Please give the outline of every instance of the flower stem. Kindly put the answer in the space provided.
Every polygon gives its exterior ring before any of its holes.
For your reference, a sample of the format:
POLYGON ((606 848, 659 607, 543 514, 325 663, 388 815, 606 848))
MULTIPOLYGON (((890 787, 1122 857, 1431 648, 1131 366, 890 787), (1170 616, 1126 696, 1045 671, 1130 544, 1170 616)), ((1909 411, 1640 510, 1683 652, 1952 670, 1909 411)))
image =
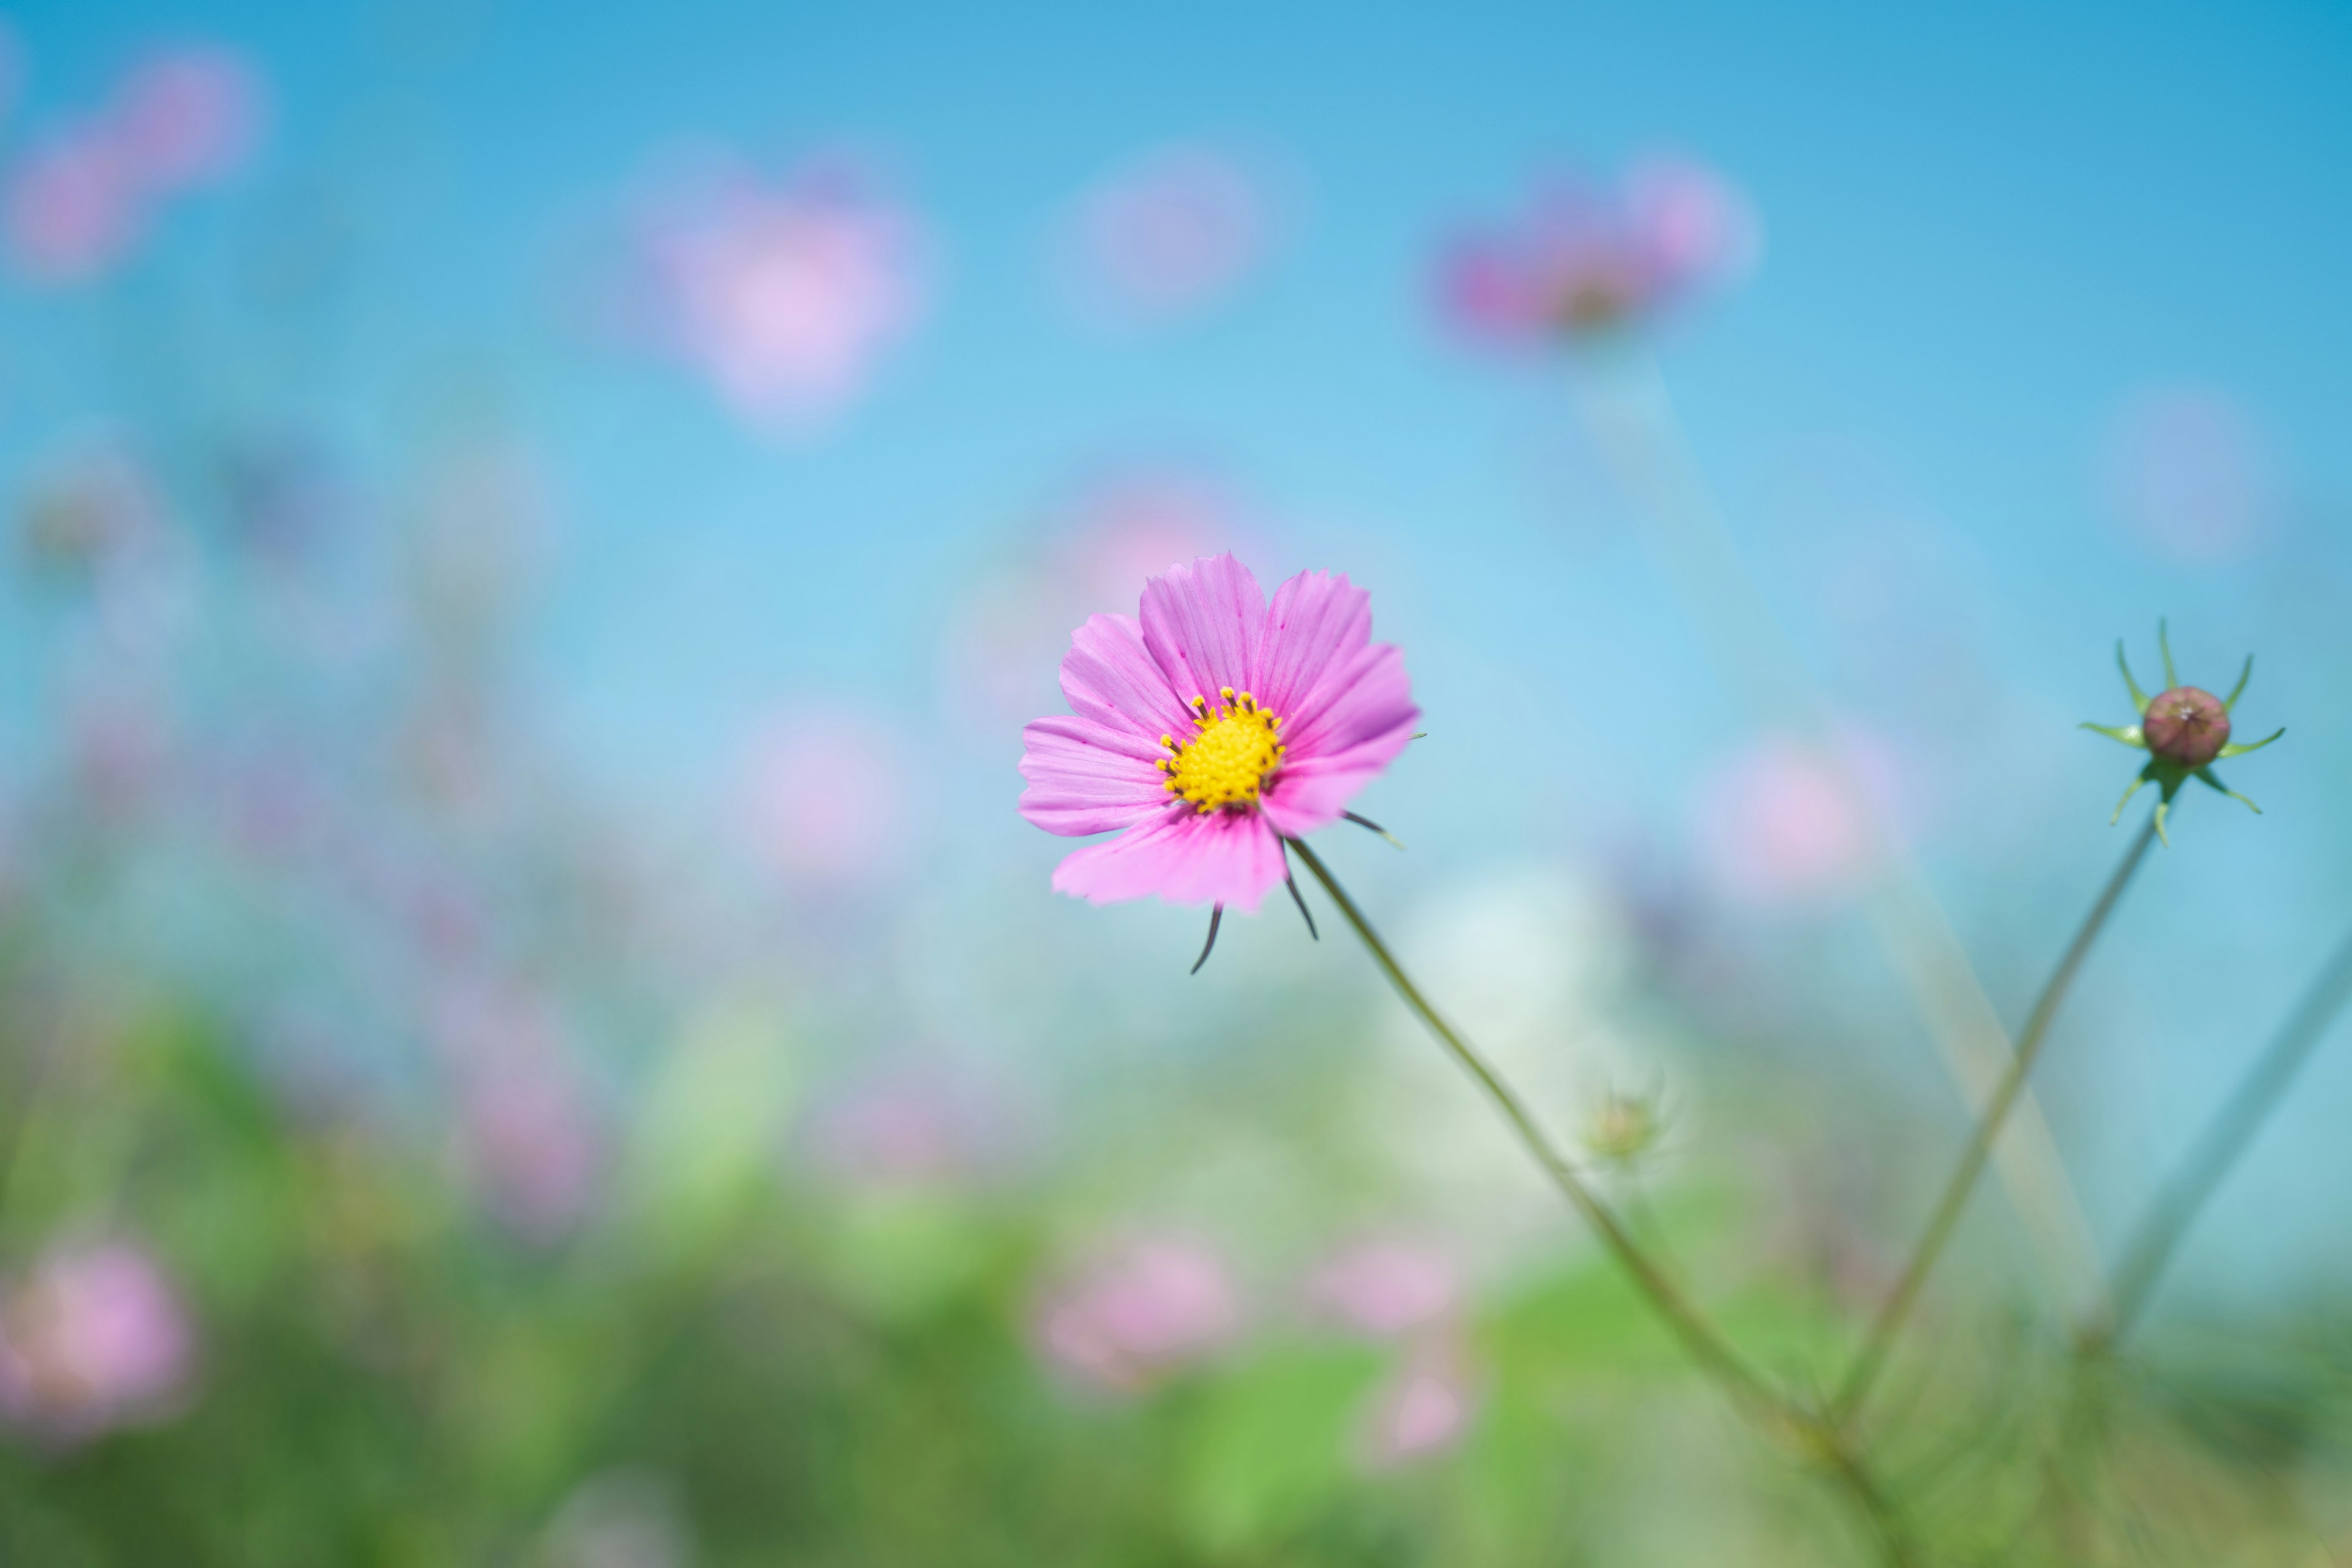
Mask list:
MULTIPOLYGON (((1805 742, 1841 781, 1876 868, 1864 900, 1867 912, 1969 1113, 1979 1114, 2012 1056, 2009 1038, 1965 952, 1901 835, 1875 806, 1844 752, 1832 710, 1737 546, 1677 415, 1664 376, 1651 356, 1629 347, 1577 381, 1575 404, 1585 431, 1645 525, 1644 536, 1663 574, 1682 599, 1727 689, 1770 726, 1785 728, 1805 742)), ((2069 1306, 2094 1299, 2100 1289, 2095 1249, 2044 1119, 2030 1089, 2008 1115, 2013 1129, 1994 1149, 1996 1173, 2026 1228, 2055 1292, 2069 1306)))
POLYGON ((1520 1097, 1501 1075, 1427 1000, 1324 863, 1302 839, 1291 838, 1290 846, 1326 891, 1402 999, 1496 1105, 1530 1154, 1598 1235, 1611 1254, 1671 1328, 1694 1360, 1751 1414, 1783 1414, 1788 1406, 1737 1354, 1551 1142, 1520 1097))
POLYGON ((1915 1568, 1922 1561, 1891 1500, 1886 1497, 1843 1431, 1777 1391, 1746 1363, 1552 1143, 1523 1100, 1504 1078, 1428 1001, 1319 857, 1299 838, 1287 841, 1349 924, 1402 998, 1496 1105, 1530 1154, 1586 1221, 1699 1366, 1717 1382, 1743 1415, 1769 1435, 1808 1452, 1876 1531, 1889 1568, 1915 1568))
POLYGON ((2197 1215, 2242 1152, 2352 995, 2352 934, 2347 936, 2320 970, 2275 1037, 2217 1114, 2138 1223, 2116 1273, 2109 1312, 2081 1338, 2085 1352, 2105 1350, 2128 1331, 2197 1215))
POLYGON ((2051 1024, 2088 953, 2158 835, 2152 817, 2136 837, 2061 959, 2032 1009, 2011 1058, 1898 1281, 1876 1317, 1830 1412, 1832 1423, 1842 1430, 1851 1426, 1871 1390, 1927 1279, 1952 1236, 1975 1185, 2044 1045, 2051 1024))

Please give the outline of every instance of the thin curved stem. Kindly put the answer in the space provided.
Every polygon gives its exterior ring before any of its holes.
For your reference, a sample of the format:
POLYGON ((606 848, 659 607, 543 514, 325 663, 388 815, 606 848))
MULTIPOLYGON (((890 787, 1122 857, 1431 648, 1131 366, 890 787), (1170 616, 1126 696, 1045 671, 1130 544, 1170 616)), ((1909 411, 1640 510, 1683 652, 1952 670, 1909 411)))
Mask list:
POLYGON ((1752 1370, 1556 1148, 1524 1101, 1505 1079, 1429 1002, 1320 858, 1301 838, 1286 840, 1336 906, 1403 1001, 1492 1100, 1532 1157, 1600 1237, 1605 1247, 1704 1372, 1715 1378, 1742 1414, 1761 1427, 1810 1451, 1876 1531, 1889 1568, 1916 1568, 1921 1560, 1896 1510, 1842 1430, 1786 1397, 1752 1370))
POLYGON ((2352 996, 2352 934, 2348 934, 2317 973, 2277 1035, 2208 1126, 2139 1221, 2116 1268, 2108 1316, 2084 1336, 2086 1350, 2105 1349, 2127 1332, 2200 1210, 2242 1154, 2352 996))
MULTIPOLYGON (((1631 350, 1586 365, 1607 367, 1576 383, 1576 408, 1591 439, 1632 503, 1662 573, 1688 606, 1691 619, 1726 686, 1760 721, 1806 739, 1822 763, 1839 776, 1876 869, 1864 891, 1864 908, 1969 1115, 1980 1115, 2013 1054, 2010 1038, 1908 846, 1847 761, 1834 712, 1742 557, 1676 414, 1663 373, 1648 354, 1631 350)), ((1995 1171, 2024 1225, 2054 1292, 2067 1311, 2082 1310, 2103 1289, 2096 1249, 2045 1121, 2030 1089, 2007 1116, 2011 1130, 1993 1150, 1995 1171)))
POLYGON ((1832 1423, 1841 1430, 1849 1427, 1860 1412, 1926 1282, 1949 1240, 1988 1160, 2046 1041, 2050 1026, 2088 953, 2158 836, 2153 817, 2136 837, 2063 954, 2032 1011, 2013 1054, 1905 1268, 1869 1331, 1829 1413, 1832 1423))
POLYGON ((1783 1412, 1787 1403, 1743 1362, 1552 1143, 1521 1098, 1501 1075, 1428 1001, 1318 856, 1301 839, 1288 842, 1354 931, 1398 994, 1495 1104, 1529 1153, 1599 1236, 1608 1251, 1665 1321, 1695 1361, 1750 1411, 1783 1412))

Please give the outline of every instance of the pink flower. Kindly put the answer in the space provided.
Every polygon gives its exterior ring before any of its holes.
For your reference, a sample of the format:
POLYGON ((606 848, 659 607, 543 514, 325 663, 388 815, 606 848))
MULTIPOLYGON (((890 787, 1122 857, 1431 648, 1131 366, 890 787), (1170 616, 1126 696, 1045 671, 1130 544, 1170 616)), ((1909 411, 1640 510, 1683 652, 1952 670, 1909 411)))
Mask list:
POLYGON ((606 1145, 584 1085, 574 1068, 560 1022, 546 1007, 525 995, 496 987, 460 987, 440 1001, 434 1025, 457 1076, 458 1100, 457 1125, 463 1162, 486 1206, 499 1221, 525 1240, 546 1245, 556 1241, 583 1220, 595 1201, 605 1167, 606 1145))
POLYGON ((1454 1350, 1441 1346, 1424 1349, 1410 1357, 1377 1398, 1364 1427, 1364 1446, 1374 1467, 1386 1468, 1425 1458, 1453 1447, 1467 1432, 1477 1405, 1476 1394, 1454 1350))
POLYGON ((54 1251, 0 1300, 0 1417, 57 1443, 81 1441, 107 1429, 161 1413, 185 1380, 194 1358, 194 1335, 176 1293, 148 1254, 130 1242, 115 1242, 54 1251))
POLYGON ((1405 1241, 1375 1239, 1354 1244, 1329 1258, 1313 1278, 1308 1289, 1314 1303, 1358 1332, 1378 1338, 1391 1338, 1447 1316, 1458 1302, 1459 1279, 1452 1261, 1436 1249, 1405 1241))
POLYGON ((1592 334, 1650 320, 1746 266, 1754 251, 1754 225, 1744 201, 1720 177, 1693 163, 1661 160, 1635 166, 1613 191, 1578 179, 1554 188, 1514 227, 1474 235, 1456 243, 1440 268, 1441 300, 1451 321, 1474 337, 1509 344, 1592 334))
POLYGON ((671 351, 705 374, 736 413, 761 426, 795 430, 818 422, 862 392, 882 355, 909 331, 921 303, 917 230, 909 215, 879 198, 838 163, 819 162, 772 187, 739 172, 656 215, 645 243, 656 333, 671 351))
POLYGON ((1139 1240, 1103 1258, 1046 1301, 1036 1324, 1042 1348, 1059 1365, 1097 1386, 1132 1391, 1213 1350, 1230 1336, 1240 1321, 1236 1293, 1223 1262, 1214 1253, 1189 1241, 1164 1237, 1139 1240))
POLYGON ((1351 798, 1408 743, 1418 714, 1398 648, 1371 642, 1369 595, 1341 576, 1305 571, 1279 586, 1269 607, 1255 578, 1228 553, 1174 567, 1145 584, 1139 617, 1097 614, 1077 630, 1062 666, 1062 689, 1075 713, 1034 721, 1024 731, 1023 816, 1048 831, 1071 837, 1117 831, 1119 836, 1067 856, 1053 877, 1055 889, 1100 903, 1156 894, 1172 903, 1216 903, 1251 911, 1286 874, 1283 841, 1337 821, 1351 798))
POLYGON ((742 788, 742 806, 754 848, 773 870, 793 883, 842 887, 885 878, 898 867, 908 847, 908 824, 913 805, 906 748, 894 729, 856 710, 810 710, 789 713, 772 723, 752 747, 742 788))
POLYGON ((1874 851, 1872 821, 1891 791, 1891 767, 1883 753, 1860 742, 1848 742, 1834 756, 1785 737, 1762 742, 1733 760, 1704 789, 1700 803, 1702 843, 1716 879, 1737 898, 1755 903, 1805 902, 1851 893, 1869 875, 1874 851))
POLYGON ((119 86, 108 118, 111 137, 127 170, 145 190, 161 195, 225 177, 246 160, 257 140, 261 118, 261 94, 255 73, 239 55, 220 47, 198 46, 159 54, 130 72, 119 86))
POLYGON ((1193 311, 1230 293, 1262 264, 1274 247, 1275 228, 1267 193, 1251 171, 1234 158, 1209 147, 1180 146, 1161 151, 1120 172, 1089 193, 1079 207, 1074 237, 1076 281, 1086 301, 1111 318, 1145 322, 1164 321, 1193 311))
POLYGON ((116 141, 101 126, 82 126, 58 134, 33 149, 10 174, 5 191, 5 226, 8 247, 19 269, 37 281, 52 284, 81 282, 100 276, 126 256, 143 229, 146 216, 135 171, 125 160, 116 141))

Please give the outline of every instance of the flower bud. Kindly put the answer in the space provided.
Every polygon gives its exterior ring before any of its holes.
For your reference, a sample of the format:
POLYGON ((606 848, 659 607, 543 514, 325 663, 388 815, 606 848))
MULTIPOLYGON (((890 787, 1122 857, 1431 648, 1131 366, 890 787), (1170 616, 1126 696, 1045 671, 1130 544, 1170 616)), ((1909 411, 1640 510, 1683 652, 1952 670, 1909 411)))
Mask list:
POLYGON ((2152 699, 2143 717, 2143 733, 2150 753, 2192 769, 2212 763, 2229 742, 2231 728, 2229 710, 2220 699, 2196 687, 2176 686, 2152 699))

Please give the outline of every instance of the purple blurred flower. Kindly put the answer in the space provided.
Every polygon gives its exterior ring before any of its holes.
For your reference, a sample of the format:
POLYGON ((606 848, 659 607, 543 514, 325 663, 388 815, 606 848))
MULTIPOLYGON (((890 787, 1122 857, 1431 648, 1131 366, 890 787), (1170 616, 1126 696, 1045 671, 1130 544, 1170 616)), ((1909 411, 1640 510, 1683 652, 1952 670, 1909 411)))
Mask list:
POLYGON ((159 54, 127 72, 101 112, 52 134, 18 163, 6 178, 5 228, 9 247, 20 269, 37 281, 64 285, 94 279, 125 258, 146 230, 157 202, 233 173, 257 143, 262 114, 259 78, 239 55, 217 46, 197 45, 159 54))
POLYGON ((1110 321, 1154 323, 1193 312, 1230 294, 1268 258, 1277 237, 1273 199, 1265 182, 1242 161, 1221 150, 1202 145, 1178 145, 1152 153, 1106 179, 1080 199, 1072 225, 1069 262, 1080 303, 1110 321))
POLYGON ((544 1004, 497 987, 465 987, 443 998, 436 1017, 436 1035, 456 1075, 459 1100, 457 1127, 465 1165, 484 1203, 498 1219, 528 1241, 551 1244, 576 1226, 595 1202, 605 1163, 606 1145, 556 1020, 544 1004))
POLYGON ((658 204, 643 228, 639 242, 652 330, 660 345, 708 376, 730 408, 756 426, 784 432, 805 430, 855 399, 864 390, 882 355, 910 331, 922 303, 918 224, 909 212, 879 195, 864 178, 838 160, 818 159, 770 184, 738 167, 658 204))
POLYGON ((0 1418, 46 1441, 72 1444, 110 1428, 165 1415, 188 1377, 194 1359, 194 1332, 177 1294, 151 1257, 133 1243, 118 1241, 53 1250, 0 1299, 0 1418))
POLYGON ((1362 1432, 1366 1457, 1375 1468, 1389 1468, 1426 1458, 1455 1446, 1467 1432, 1477 1407, 1477 1393, 1462 1363, 1461 1352, 1452 1345, 1434 1343, 1421 1347, 1406 1359, 1376 1398, 1362 1432))
POLYGON ((35 147, 6 176, 5 226, 9 251, 20 270, 37 282, 60 285, 87 281, 102 274, 127 255, 145 228, 146 216, 137 173, 104 124, 83 124, 54 134, 35 147))
POLYGON ((1047 1297, 1036 1319, 1036 1334, 1042 1349, 1059 1367, 1100 1388, 1134 1391, 1211 1353, 1232 1336, 1241 1321, 1237 1293, 1223 1259, 1206 1247, 1187 1240, 1162 1237, 1136 1239, 1102 1257, 1047 1297))
POLYGON ((124 165, 144 191, 158 194, 173 193, 225 177, 245 163, 257 142, 264 111, 259 77, 241 55, 219 46, 195 45, 159 54, 138 65, 119 83, 107 114, 108 130, 124 165))
POLYGON ((1442 302, 1448 320, 1473 338, 1508 345, 1582 337, 1643 324, 1748 266, 1757 245, 1754 221, 1743 198, 1717 174, 1693 163, 1660 159, 1635 165, 1613 190, 1579 178, 1559 183, 1541 194, 1517 225, 1466 236, 1453 246, 1440 267, 1442 302))
POLYGON ((1398 1238, 1371 1238, 1355 1243, 1330 1257, 1316 1272, 1307 1286, 1310 1302, 1359 1333, 1391 1339, 1448 1316, 1458 1303, 1460 1289, 1459 1275, 1452 1260, 1433 1247, 1398 1238))
POLYGON ((839 888, 886 878, 904 858, 913 794, 905 742, 896 730, 864 711, 848 709, 813 709, 790 713, 772 721, 752 745, 742 783, 743 806, 754 848, 773 871, 793 883, 839 888))

